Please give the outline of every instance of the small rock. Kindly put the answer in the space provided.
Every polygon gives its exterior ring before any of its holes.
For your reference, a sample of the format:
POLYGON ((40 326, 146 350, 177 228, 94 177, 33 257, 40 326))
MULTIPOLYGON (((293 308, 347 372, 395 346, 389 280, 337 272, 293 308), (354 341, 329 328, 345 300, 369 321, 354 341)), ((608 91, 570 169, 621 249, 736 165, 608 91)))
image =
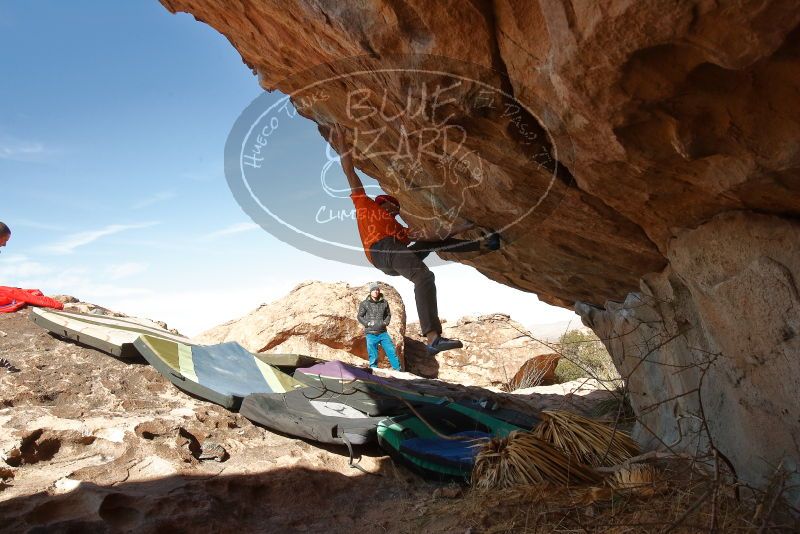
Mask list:
POLYGON ((80 486, 81 482, 80 480, 76 480, 65 477, 55 481, 53 489, 55 494, 69 493, 74 490, 80 486))
POLYGON ((0 368, 5 368, 10 373, 15 373, 20 372, 20 369, 16 368, 10 361, 4 358, 0 358, 0 368))
POLYGON ((451 499, 459 497, 462 493, 462 489, 457 486, 448 486, 444 487, 438 488, 433 492, 433 498, 442 498, 451 499))
POLYGON ((224 447, 212 441, 205 441, 201 447, 201 452, 197 459, 202 460, 213 460, 219 462, 225 461, 229 456, 224 447))
POLYGON ((75 297, 70 295, 54 295, 52 298, 65 304, 77 303, 81 301, 75 297))

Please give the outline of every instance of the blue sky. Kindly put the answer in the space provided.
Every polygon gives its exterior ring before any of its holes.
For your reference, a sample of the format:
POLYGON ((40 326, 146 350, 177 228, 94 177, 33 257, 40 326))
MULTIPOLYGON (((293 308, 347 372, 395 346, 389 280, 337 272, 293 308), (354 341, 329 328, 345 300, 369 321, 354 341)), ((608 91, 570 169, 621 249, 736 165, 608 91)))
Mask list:
MULTIPOLYGON (((282 296, 303 280, 312 279, 360 284, 378 278, 400 289, 412 320, 415 316, 412 285, 399 277, 386 277, 366 263, 354 267, 319 258, 279 241, 255 225, 235 202, 222 173, 225 140, 239 114, 262 92, 254 76, 228 41, 214 30, 184 14, 172 15, 155 0, 128 2, 18 0, 0 2, 0 185, 3 190, 0 219, 13 228, 13 238, 0 255, 0 285, 36 287, 50 294, 65 293, 125 312, 163 320, 191 335, 282 296)), ((536 297, 493 283, 468 267, 453 264, 436 268, 441 315, 451 320, 469 314, 507 312, 526 325, 574 319, 572 312, 540 304, 536 297)), ((326 146, 312 122, 299 118, 280 131, 282 152, 276 171, 286 176, 308 176, 307 164, 324 158, 326 146)))

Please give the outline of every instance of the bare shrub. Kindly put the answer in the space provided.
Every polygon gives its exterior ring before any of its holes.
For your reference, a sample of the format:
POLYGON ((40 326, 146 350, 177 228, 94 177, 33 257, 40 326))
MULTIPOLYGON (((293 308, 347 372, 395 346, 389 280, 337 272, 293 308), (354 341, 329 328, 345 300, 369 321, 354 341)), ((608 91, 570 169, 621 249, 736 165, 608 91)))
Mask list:
POLYGON ((612 358, 601 341, 594 333, 577 330, 571 330, 564 333, 559 340, 558 347, 561 358, 556 369, 556 378, 558 383, 571 381, 582 378, 593 378, 603 381, 619 381, 621 378, 614 365, 612 358))

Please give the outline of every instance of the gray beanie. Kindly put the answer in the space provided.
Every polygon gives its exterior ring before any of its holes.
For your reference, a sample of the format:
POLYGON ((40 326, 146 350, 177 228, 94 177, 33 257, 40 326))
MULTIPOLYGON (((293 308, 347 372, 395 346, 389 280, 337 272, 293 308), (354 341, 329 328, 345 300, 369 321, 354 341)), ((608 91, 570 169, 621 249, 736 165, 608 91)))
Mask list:
POLYGON ((380 290, 380 287, 378 282, 371 282, 369 286, 369 291, 371 292, 375 290, 380 290))

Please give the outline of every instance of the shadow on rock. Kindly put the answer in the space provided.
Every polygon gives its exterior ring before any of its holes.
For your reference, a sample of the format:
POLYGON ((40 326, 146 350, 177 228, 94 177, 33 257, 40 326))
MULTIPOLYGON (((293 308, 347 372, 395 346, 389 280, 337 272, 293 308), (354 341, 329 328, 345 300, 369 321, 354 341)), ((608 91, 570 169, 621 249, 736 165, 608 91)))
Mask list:
POLYGON ((425 343, 411 337, 406 336, 404 340, 405 348, 405 355, 406 371, 420 376, 426 378, 438 378, 439 374, 439 364, 435 357, 430 356, 427 352, 425 343))
POLYGON ((424 483, 410 483, 412 475, 398 471, 389 460, 383 459, 375 474, 343 473, 311 469, 300 465, 281 468, 258 474, 203 476, 178 475, 146 481, 102 486, 92 483, 82 483, 69 493, 54 495, 43 492, 11 499, 0 504, 3 532, 117 532, 122 531, 155 532, 178 531, 233 532, 347 532, 386 529, 396 532, 414 532, 412 516, 403 508, 412 505, 406 501, 422 492, 432 493, 432 487, 424 483))

